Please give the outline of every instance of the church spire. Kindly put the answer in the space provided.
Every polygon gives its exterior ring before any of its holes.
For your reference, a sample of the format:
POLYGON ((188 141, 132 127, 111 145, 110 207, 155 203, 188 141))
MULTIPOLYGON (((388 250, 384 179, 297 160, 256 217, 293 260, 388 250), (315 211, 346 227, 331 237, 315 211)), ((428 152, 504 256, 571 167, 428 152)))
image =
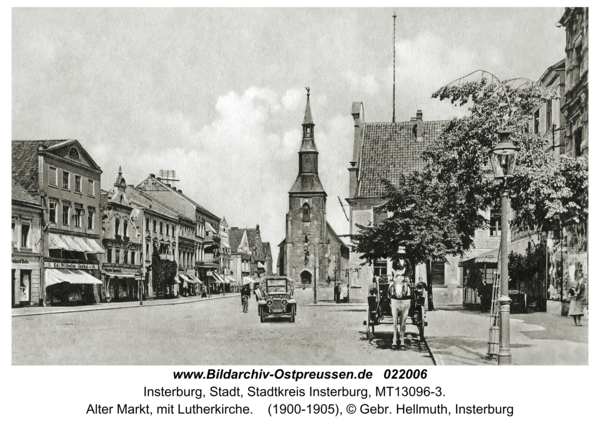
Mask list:
POLYGON ((313 121, 312 116, 310 104, 310 88, 306 86, 307 94, 307 99, 305 112, 304 116, 303 129, 303 138, 301 147, 299 152, 318 152, 314 141, 314 127, 315 125, 313 121))
POLYGON ((310 87, 306 87, 307 93, 307 100, 304 118, 303 126, 307 125, 311 125, 314 126, 314 123, 312 117, 310 105, 310 87))

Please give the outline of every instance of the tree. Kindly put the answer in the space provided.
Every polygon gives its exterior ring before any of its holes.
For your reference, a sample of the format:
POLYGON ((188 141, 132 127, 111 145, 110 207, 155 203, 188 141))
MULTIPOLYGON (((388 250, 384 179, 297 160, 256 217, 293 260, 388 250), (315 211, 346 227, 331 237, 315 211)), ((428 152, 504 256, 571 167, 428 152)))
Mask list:
MULTIPOLYGON (((546 142, 540 135, 529 131, 530 112, 554 94, 536 84, 519 79, 501 81, 485 71, 478 71, 439 89, 432 97, 447 100, 458 106, 469 104, 468 113, 465 117, 452 119, 438 139, 426 147, 422 155, 426 166, 420 171, 402 176, 396 185, 385 181, 387 203, 375 211, 388 213, 388 217, 376 226, 358 226, 359 233, 351 236, 354 250, 361 253, 361 258, 368 264, 382 258, 398 258, 398 247, 405 246, 406 255, 415 265, 444 260, 447 256, 462 255, 472 247, 476 230, 488 228, 489 223, 481 213, 499 205, 500 183, 493 178, 489 161, 490 150, 498 141, 498 131, 509 129, 513 132, 509 138, 520 150, 514 179, 509 186, 514 216, 512 225, 521 230, 545 232, 554 227, 556 221, 576 221, 587 220, 587 191, 588 183, 587 158, 573 158, 562 155, 557 162, 545 152, 546 142)), ((431 283, 429 269, 427 279, 431 283)))

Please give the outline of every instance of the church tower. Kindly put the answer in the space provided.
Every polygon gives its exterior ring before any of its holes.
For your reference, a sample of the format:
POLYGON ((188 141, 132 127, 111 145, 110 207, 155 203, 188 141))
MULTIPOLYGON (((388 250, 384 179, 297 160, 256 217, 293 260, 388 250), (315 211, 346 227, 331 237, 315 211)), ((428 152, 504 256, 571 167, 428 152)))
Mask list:
POLYGON ((321 183, 318 172, 318 163, 319 153, 316 146, 314 136, 314 126, 310 105, 310 89, 307 87, 307 100, 303 125, 303 137, 299 152, 298 175, 289 193, 289 209, 286 215, 286 231, 284 263, 282 268, 284 273, 298 284, 312 285, 316 277, 316 283, 321 283, 327 276, 328 237, 326 215, 326 199, 327 195, 321 183))

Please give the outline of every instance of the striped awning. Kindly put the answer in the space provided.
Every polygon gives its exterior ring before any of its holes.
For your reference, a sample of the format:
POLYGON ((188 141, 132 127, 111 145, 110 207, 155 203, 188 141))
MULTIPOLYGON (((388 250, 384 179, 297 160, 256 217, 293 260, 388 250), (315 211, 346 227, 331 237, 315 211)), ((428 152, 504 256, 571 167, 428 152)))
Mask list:
POLYGON ((179 274, 179 277, 185 281, 185 282, 189 283, 193 283, 193 282, 187 275, 183 274, 179 274))
POLYGON ((466 259, 459 262, 459 267, 470 266, 476 263, 498 263, 498 250, 494 249, 486 252, 477 256, 466 259))
POLYGON ((192 281, 193 282, 197 283, 202 284, 202 281, 196 277, 192 275, 189 274, 187 275, 192 281))
POLYGON ((100 254, 105 252, 103 248, 101 248, 95 240, 88 238, 50 233, 49 236, 49 249, 61 249, 69 251, 100 254))
POLYGON ((63 282, 67 282, 71 284, 102 284, 102 281, 85 272, 80 270, 62 269, 46 269, 45 274, 46 286, 48 286, 59 283, 63 282))

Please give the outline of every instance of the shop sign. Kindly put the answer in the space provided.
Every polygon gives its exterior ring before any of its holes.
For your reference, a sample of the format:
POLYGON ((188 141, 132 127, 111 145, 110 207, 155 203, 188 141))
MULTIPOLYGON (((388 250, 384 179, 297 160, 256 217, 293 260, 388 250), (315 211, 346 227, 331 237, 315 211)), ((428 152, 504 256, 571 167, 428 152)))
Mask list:
POLYGON ((209 271, 205 274, 208 276, 213 276, 213 273, 210 271, 209 271))
POLYGON ((12 259, 12 263, 19 264, 17 263, 22 263, 26 264, 30 262, 26 259, 12 259))
POLYGON ((98 269, 98 265, 96 264, 80 264, 70 263, 48 262, 44 262, 44 267, 49 268, 54 268, 77 269, 83 269, 87 270, 94 269, 98 269))
POLYGON ((127 272, 134 273, 140 269, 136 268, 121 268, 107 267, 103 267, 103 272, 112 272, 119 273, 123 272, 125 273, 127 272))

